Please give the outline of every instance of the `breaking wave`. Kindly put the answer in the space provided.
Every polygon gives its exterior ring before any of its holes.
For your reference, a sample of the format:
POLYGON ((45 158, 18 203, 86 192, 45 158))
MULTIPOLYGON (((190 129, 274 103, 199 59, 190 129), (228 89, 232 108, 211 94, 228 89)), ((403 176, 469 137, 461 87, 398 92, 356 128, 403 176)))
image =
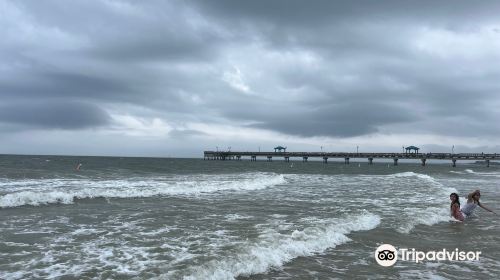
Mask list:
POLYGON ((3 182, 4 189, 11 192, 0 195, 0 208, 14 207, 26 205, 31 205, 35 206, 54 203, 71 204, 77 199, 108 198, 130 198, 149 197, 167 195, 198 195, 226 191, 249 191, 262 189, 277 185, 286 183, 284 176, 280 174, 270 173, 247 173, 236 176, 212 175, 205 175, 198 177, 179 177, 168 180, 156 178, 149 179, 113 180, 70 180, 52 179, 30 180, 3 182))
POLYGON ((456 192, 458 191, 454 188, 445 186, 429 175, 412 172, 404 172, 391 175, 397 178, 408 177, 414 177, 429 182, 433 190, 421 197, 414 198, 419 205, 414 207, 408 207, 403 209, 402 222, 396 229, 399 233, 409 233, 418 225, 425 225, 429 226, 443 222, 446 222, 450 220, 449 210, 447 205, 449 193, 456 192), (430 198, 434 201, 433 206, 423 208, 420 206, 431 203, 430 198))
POLYGON ((321 226, 308 227, 301 230, 296 230, 290 233, 284 234, 272 229, 267 229, 264 233, 259 236, 257 242, 245 245, 236 254, 212 261, 202 266, 191 269, 190 275, 184 277, 184 279, 233 279, 239 276, 248 276, 254 274, 263 273, 273 268, 278 268, 295 258, 303 256, 309 256, 323 252, 328 249, 352 240, 346 235, 352 232, 375 229, 380 223, 380 217, 368 212, 363 214, 341 219, 335 219, 321 226))

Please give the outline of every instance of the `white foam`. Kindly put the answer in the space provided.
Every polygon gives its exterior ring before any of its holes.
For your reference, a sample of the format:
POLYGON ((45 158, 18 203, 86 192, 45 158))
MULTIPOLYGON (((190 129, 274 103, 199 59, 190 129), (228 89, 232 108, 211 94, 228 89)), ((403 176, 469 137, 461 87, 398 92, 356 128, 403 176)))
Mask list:
POLYGON ((496 172, 477 172, 471 169, 465 169, 464 171, 469 174, 472 174, 478 176, 495 177, 500 177, 500 173, 496 172))
MULTIPOLYGON (((413 172, 401 172, 387 175, 358 175, 354 176, 336 175, 331 176, 321 175, 308 175, 307 180, 321 185, 328 184, 331 180, 334 185, 342 184, 343 186, 351 184, 355 186, 349 191, 353 193, 359 190, 363 192, 367 191, 365 186, 376 185, 374 186, 389 184, 394 187, 390 196, 386 196, 386 188, 377 188, 371 192, 377 192, 375 196, 364 199, 353 195, 352 202, 352 207, 361 204, 377 205, 375 211, 379 211, 383 216, 387 216, 386 222, 390 224, 396 231, 403 233, 410 233, 417 225, 432 225, 444 222, 448 222, 450 218, 449 211, 449 194, 457 191, 455 188, 446 186, 430 175, 413 172), (327 180, 327 182, 314 181, 319 178, 327 180), (395 216, 394 213, 400 213, 395 216)), ((334 202, 339 199, 336 197, 329 197, 325 198, 321 197, 316 200, 322 202, 330 201, 334 202)), ((297 175, 291 180, 306 180, 297 175)), ((306 190, 300 189, 302 195, 306 190)), ((447 185, 450 181, 444 181, 447 185)))
POLYGON ((432 184, 442 185, 434 178, 428 175, 419 173, 411 172, 403 172, 401 173, 397 173, 389 175, 387 176, 392 177, 399 178, 412 177, 416 177, 423 180, 430 182, 434 183, 432 184))
MULTIPOLYGON (((447 202, 448 195, 453 192, 457 192, 458 191, 454 188, 445 186, 434 178, 434 177, 424 174, 417 173, 413 172, 404 172, 402 173, 398 173, 390 175, 388 176, 401 177, 399 178, 410 177, 415 177, 428 182, 432 183, 431 186, 436 187, 433 192, 434 193, 435 193, 437 198, 443 198, 443 194, 445 199, 447 202)), ((427 195, 432 195, 432 193, 427 193, 429 194, 424 194, 427 195)))
POLYGON ((41 204, 56 203, 69 204, 73 202, 75 195, 58 191, 49 192, 41 193, 43 192, 23 191, 21 192, 11 193, 4 195, 0 197, 0 207, 2 208, 19 206, 24 205, 30 205, 37 206, 41 204))
MULTIPOLYGON (((413 197, 412 201, 407 201, 410 203, 407 207, 403 209, 401 217, 396 228, 398 232, 407 234, 413 230, 418 225, 425 225, 429 226, 443 222, 448 222, 450 218, 448 200, 449 194, 458 191, 454 188, 445 186, 429 175, 412 172, 403 172, 390 175, 396 178, 414 177, 429 182, 432 188, 422 195, 416 196, 413 197), (428 207, 421 207, 424 205, 431 205, 428 207)), ((393 211, 402 211, 397 209, 390 209, 393 211)))
POLYGON ((344 219, 332 219, 330 223, 320 226, 308 227, 301 230, 296 230, 290 233, 284 234, 272 229, 268 229, 262 234, 256 242, 244 245, 238 253, 221 259, 211 261, 204 266, 193 268, 190 275, 184 277, 184 279, 233 279, 239 276, 246 276, 259 273, 263 273, 272 268, 279 268, 285 263, 295 258, 302 256, 309 256, 314 254, 321 253, 328 249, 351 240, 346 235, 354 231, 369 230, 377 227, 380 223, 380 217, 369 213, 344 219))
POLYGON ((13 280, 22 279, 26 279, 26 273, 21 271, 11 272, 6 272, 0 271, 0 279, 8 279, 13 280))
POLYGON ((450 213, 448 208, 442 207, 429 207, 425 208, 405 208, 404 213, 404 223, 396 229, 398 232, 406 234, 410 232, 418 225, 425 225, 429 226, 443 222, 450 222, 450 213))
POLYGON ((172 229, 176 229, 171 227, 166 226, 159 229, 147 232, 139 232, 140 235, 149 236, 154 236, 161 235, 161 234, 170 232, 172 229))
POLYGON ((229 221, 234 221, 246 219, 250 219, 254 217, 252 216, 248 216, 236 214, 228 214, 224 216, 225 219, 229 221))
POLYGON ((21 191, 12 186, 15 182, 11 182, 11 191, 15 191, 0 196, 0 208, 13 207, 25 205, 31 205, 35 206, 53 203, 72 204, 75 199, 96 198, 126 198, 149 197, 165 195, 186 195, 190 196, 210 193, 232 191, 248 191, 264 189, 273 186, 286 183, 283 175, 272 173, 249 173, 229 176, 204 175, 192 178, 187 176, 174 178, 168 180, 155 178, 151 179, 107 180, 96 181, 92 180, 63 180, 59 179, 31 180, 32 185, 27 184, 26 180, 21 181, 21 191), (23 190, 27 187, 31 187, 31 190, 23 190))
POLYGON ((106 232, 103 230, 99 230, 92 228, 86 228, 82 227, 72 232, 72 235, 92 235, 101 233, 106 232))

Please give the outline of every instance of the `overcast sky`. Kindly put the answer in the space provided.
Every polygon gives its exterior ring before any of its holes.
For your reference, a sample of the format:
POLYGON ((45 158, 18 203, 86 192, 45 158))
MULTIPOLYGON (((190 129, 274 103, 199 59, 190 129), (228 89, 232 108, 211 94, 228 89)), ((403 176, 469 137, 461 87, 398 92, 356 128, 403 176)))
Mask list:
POLYGON ((456 152, 500 152, 500 1, 297 1, 293 0, 269 1, 87 1, 0 1, 0 153, 95 155, 202 157, 203 150, 270 150, 279 144, 291 151, 339 151, 385 151, 396 152, 409 145, 420 146, 424 152, 450 152, 454 144, 456 152))

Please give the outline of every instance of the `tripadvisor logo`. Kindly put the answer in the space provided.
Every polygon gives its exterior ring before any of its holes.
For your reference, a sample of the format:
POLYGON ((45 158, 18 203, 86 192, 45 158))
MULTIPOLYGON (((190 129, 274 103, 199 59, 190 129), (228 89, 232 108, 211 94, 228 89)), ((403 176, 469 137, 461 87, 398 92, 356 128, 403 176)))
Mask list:
POLYGON ((375 254, 375 258, 378 264, 386 267, 394 265, 396 263, 398 255, 398 252, 395 247, 389 244, 382 244, 376 249, 375 254))
POLYGON ((457 248, 455 250, 451 251, 444 249, 437 251, 428 251, 426 252, 413 249, 400 248, 399 251, 393 246, 389 244, 381 244, 375 251, 375 259, 379 265, 386 267, 394 265, 398 259, 402 261, 411 261, 417 263, 424 261, 464 261, 479 261, 479 257, 482 251, 462 251, 457 248))

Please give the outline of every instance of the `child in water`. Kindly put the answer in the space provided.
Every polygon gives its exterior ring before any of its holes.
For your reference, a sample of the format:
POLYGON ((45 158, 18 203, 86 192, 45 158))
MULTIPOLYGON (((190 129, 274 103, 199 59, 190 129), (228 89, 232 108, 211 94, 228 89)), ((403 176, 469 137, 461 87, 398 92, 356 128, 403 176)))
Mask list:
POLYGON ((460 209, 460 206, 459 197, 457 193, 451 193, 450 196, 451 203, 450 208, 450 212, 451 216, 457 220, 462 221, 464 221, 464 217, 460 209))
POLYGON ((462 207, 461 211, 466 217, 471 215, 477 206, 478 206, 486 210, 495 214, 498 214, 493 211, 484 205, 479 201, 481 196, 480 190, 478 189, 471 193, 467 196, 467 203, 462 207))

